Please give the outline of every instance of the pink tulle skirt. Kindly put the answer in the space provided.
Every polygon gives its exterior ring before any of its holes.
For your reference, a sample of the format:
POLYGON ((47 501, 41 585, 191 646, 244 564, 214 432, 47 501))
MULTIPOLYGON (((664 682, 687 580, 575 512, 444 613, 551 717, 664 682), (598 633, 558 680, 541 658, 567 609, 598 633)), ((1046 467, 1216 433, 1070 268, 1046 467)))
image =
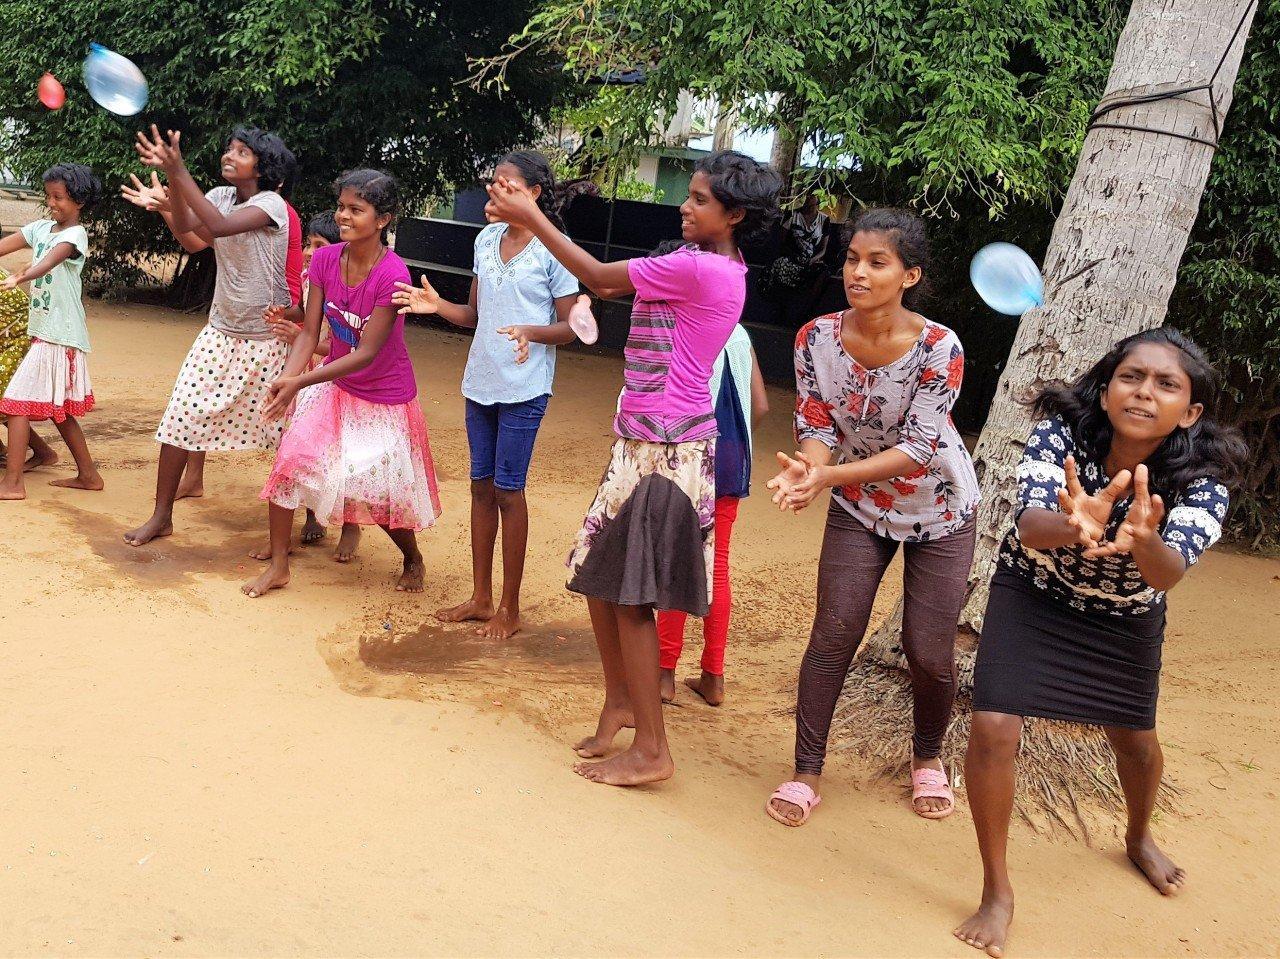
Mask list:
POLYGON ((347 393, 330 381, 304 389, 298 396, 294 414, 282 438, 270 476, 260 497, 285 508, 309 507, 327 525, 350 523, 419 530, 433 525, 441 510, 425 418, 416 400, 402 405, 373 404, 347 393))

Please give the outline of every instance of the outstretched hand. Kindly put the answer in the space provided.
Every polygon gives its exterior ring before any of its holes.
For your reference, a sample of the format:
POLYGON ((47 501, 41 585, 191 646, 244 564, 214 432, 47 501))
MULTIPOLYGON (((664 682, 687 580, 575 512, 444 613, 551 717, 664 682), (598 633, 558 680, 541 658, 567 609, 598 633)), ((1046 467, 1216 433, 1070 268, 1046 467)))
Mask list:
POLYGON ((134 205, 151 212, 165 213, 170 211, 168 187, 161 183, 157 171, 151 170, 151 185, 147 186, 134 174, 130 174, 132 187, 122 184, 120 188, 123 198, 134 205))
POLYGON ((782 470, 766 484, 767 488, 775 491, 770 500, 782 511, 800 508, 792 505, 789 498, 808 477, 812 468, 809 460, 801 453, 797 451, 792 458, 778 450, 776 455, 782 470))
POLYGON ((538 210, 537 202, 529 188, 503 177, 499 177, 485 187, 490 198, 485 207, 485 214, 490 220, 504 222, 513 225, 529 227, 533 224, 538 210))
POLYGON ((804 478, 793 484, 785 498, 787 507, 797 512, 810 505, 819 493, 831 486, 829 467, 815 463, 805 453, 801 452, 795 455, 809 468, 804 478))
POLYGON ((1129 488, 1132 476, 1128 470, 1123 470, 1101 491, 1093 496, 1085 492, 1080 482, 1074 457, 1068 455, 1065 461, 1066 488, 1058 491, 1059 504, 1069 523, 1077 532, 1077 544, 1086 547, 1087 554, 1104 546, 1106 529, 1116 503, 1129 488))
POLYGON ((149 137, 144 131, 137 131, 135 148, 143 162, 148 166, 173 171, 183 168, 184 162, 180 147, 181 131, 167 130, 163 138, 156 124, 151 124, 149 137))
POLYGON ((441 298, 424 273, 420 278, 421 288, 401 282, 395 283, 396 289, 392 294, 392 304, 398 308, 398 314, 406 314, 410 312, 417 314, 433 314, 438 312, 441 298))
POLYGON ((1085 550, 1084 556, 1091 558, 1096 558, 1130 553, 1135 546, 1159 538, 1159 528, 1165 514, 1164 502, 1159 495, 1150 493, 1148 467, 1143 463, 1136 467, 1133 478, 1134 498, 1124 520, 1112 541, 1102 543, 1095 548, 1085 550))

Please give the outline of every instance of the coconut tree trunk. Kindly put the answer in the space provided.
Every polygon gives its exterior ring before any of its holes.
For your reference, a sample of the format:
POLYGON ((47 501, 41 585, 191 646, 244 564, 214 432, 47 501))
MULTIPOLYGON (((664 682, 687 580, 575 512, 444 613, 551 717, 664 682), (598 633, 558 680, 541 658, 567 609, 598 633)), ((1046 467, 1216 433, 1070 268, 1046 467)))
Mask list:
POLYGON ((1243 6, 1184 0, 1136 0, 1121 36, 1100 111, 1132 97, 1208 81, 1225 50, 1226 55, 1212 88, 1217 120, 1207 90, 1115 109, 1100 115, 1098 125, 1087 134, 1077 169, 1058 218, 1045 259, 1046 303, 1022 319, 974 458, 983 493, 978 516, 979 544, 961 622, 979 634, 998 544, 1010 524, 1016 486, 1014 472, 1031 425, 1027 400, 1049 381, 1074 379, 1122 338, 1163 323, 1180 262, 1199 208, 1222 121, 1226 115, 1253 15, 1252 6, 1237 34, 1243 6), (1164 132, 1116 128, 1128 126, 1164 132))
MULTIPOLYGON (((998 545, 1010 525, 1016 492, 1014 473, 1032 422, 1026 401, 1047 383, 1073 379, 1099 359, 1119 339, 1163 323, 1179 264, 1196 216, 1253 17, 1252 0, 1230 4, 1188 0, 1135 0, 1119 41, 1105 93, 1083 145, 1076 171, 1055 226, 1044 262, 1045 303, 1023 316, 974 457, 982 492, 977 518, 978 544, 961 625, 979 634, 998 545), (1177 88, 1208 84, 1216 69, 1210 91, 1205 89, 1126 105, 1132 99, 1169 93, 1177 88)), ((903 665, 898 642, 901 606, 867 644, 866 661, 903 665)), ((961 655, 961 686, 971 678, 971 650, 961 655)))

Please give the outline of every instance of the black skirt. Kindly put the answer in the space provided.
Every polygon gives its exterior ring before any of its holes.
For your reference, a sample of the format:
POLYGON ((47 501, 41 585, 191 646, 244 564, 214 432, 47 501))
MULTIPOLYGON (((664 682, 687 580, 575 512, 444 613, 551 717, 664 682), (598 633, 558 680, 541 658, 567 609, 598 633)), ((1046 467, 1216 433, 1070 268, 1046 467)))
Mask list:
POLYGON ((1076 610, 1002 566, 993 578, 976 660, 972 709, 1140 730, 1154 729, 1165 620, 1164 603, 1143 614, 1122 616, 1076 610))
POLYGON ((610 461, 568 560, 571 573, 567 589, 624 606, 652 606, 661 610, 679 610, 702 618, 708 614, 712 579, 715 487, 715 440, 707 440, 668 444, 621 438, 615 442, 610 461))

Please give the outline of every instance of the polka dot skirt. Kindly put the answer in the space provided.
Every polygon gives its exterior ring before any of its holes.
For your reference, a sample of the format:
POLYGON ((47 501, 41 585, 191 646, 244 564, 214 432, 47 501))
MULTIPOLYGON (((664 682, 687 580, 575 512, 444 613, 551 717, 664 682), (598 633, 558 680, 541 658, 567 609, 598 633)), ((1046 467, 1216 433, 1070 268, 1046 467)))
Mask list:
POLYGON ((270 384, 282 374, 289 345, 276 339, 254 340, 232 337, 207 325, 197 337, 180 370, 174 390, 157 432, 156 441, 191 451, 227 451, 274 448, 279 444, 284 421, 265 422, 261 416, 270 384))

